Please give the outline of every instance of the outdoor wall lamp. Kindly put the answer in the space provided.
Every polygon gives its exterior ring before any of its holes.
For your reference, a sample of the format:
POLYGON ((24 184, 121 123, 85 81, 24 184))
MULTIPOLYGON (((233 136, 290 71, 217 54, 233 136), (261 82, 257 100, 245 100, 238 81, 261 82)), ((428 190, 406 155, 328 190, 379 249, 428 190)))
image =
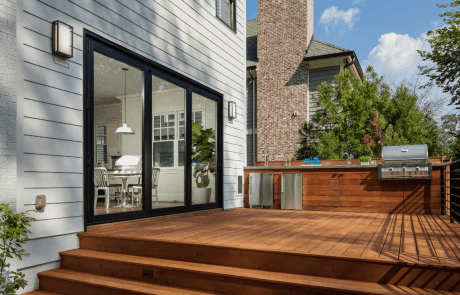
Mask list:
POLYGON ((60 21, 54 21, 52 24, 52 54, 60 56, 66 58, 73 58, 73 27, 70 26, 60 21))
POLYGON ((231 119, 235 119, 237 117, 236 104, 235 102, 231 101, 229 101, 228 104, 228 118, 231 119))

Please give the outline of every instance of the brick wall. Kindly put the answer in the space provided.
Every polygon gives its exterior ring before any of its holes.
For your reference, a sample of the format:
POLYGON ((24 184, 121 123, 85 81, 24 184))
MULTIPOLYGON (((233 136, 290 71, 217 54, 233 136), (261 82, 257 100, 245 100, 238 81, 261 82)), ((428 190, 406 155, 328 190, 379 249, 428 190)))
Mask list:
POLYGON ((17 172, 16 149, 16 115, 17 111, 16 102, 17 102, 16 95, 16 26, 16 0, 0 0, 0 184, 0 203, 10 203, 11 208, 16 208, 16 178, 17 172))
POLYGON ((288 1, 272 0, 258 0, 258 44, 257 53, 258 59, 257 102, 258 118, 257 131, 258 135, 257 160, 262 161, 262 151, 269 152, 270 160, 281 160, 284 155, 289 154, 292 158, 299 145, 299 138, 298 131, 303 123, 307 121, 308 107, 308 73, 306 64, 303 59, 313 33, 313 0, 292 0, 288 1), (291 120, 291 116, 294 111, 298 111, 298 117, 291 120))

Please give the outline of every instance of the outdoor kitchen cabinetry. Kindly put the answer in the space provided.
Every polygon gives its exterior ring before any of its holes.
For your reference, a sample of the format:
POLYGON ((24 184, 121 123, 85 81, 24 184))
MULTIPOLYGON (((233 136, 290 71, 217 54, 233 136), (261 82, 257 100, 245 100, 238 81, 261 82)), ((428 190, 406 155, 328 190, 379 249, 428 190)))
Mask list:
MULTIPOLYGON (((273 173, 273 189, 273 209, 281 209, 281 173, 302 173, 302 210, 380 213, 417 214, 441 214, 441 169, 445 168, 438 164, 433 164, 432 179, 379 180, 377 165, 365 167, 358 165, 342 165, 338 167, 330 166, 308 167, 251 167, 245 168, 245 180, 249 181, 249 173, 258 172, 273 173)), ((247 186, 245 186, 245 197, 244 201, 245 207, 249 208, 249 203, 247 186)))

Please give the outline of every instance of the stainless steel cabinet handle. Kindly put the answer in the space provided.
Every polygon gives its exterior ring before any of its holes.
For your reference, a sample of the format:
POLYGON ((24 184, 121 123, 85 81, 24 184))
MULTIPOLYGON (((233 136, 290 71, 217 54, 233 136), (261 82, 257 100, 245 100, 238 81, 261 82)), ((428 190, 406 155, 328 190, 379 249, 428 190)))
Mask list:
POLYGON ((282 174, 281 179, 281 194, 285 193, 284 192, 284 178, 282 174))
POLYGON ((249 194, 252 194, 252 176, 250 176, 249 179, 249 194))

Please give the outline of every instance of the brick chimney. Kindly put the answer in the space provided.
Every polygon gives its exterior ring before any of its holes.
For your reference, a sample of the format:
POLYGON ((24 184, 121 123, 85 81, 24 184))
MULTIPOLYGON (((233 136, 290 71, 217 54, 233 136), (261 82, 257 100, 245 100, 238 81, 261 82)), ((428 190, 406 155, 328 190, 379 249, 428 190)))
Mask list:
POLYGON ((257 160, 262 161, 262 151, 269 152, 270 160, 282 160, 284 155, 288 154, 292 159, 299 146, 299 136, 298 131, 307 120, 308 108, 308 75, 307 66, 303 59, 313 34, 313 0, 258 0, 257 56, 258 60, 257 71, 257 143, 257 160), (290 118, 295 111, 299 112, 297 118, 290 118))

